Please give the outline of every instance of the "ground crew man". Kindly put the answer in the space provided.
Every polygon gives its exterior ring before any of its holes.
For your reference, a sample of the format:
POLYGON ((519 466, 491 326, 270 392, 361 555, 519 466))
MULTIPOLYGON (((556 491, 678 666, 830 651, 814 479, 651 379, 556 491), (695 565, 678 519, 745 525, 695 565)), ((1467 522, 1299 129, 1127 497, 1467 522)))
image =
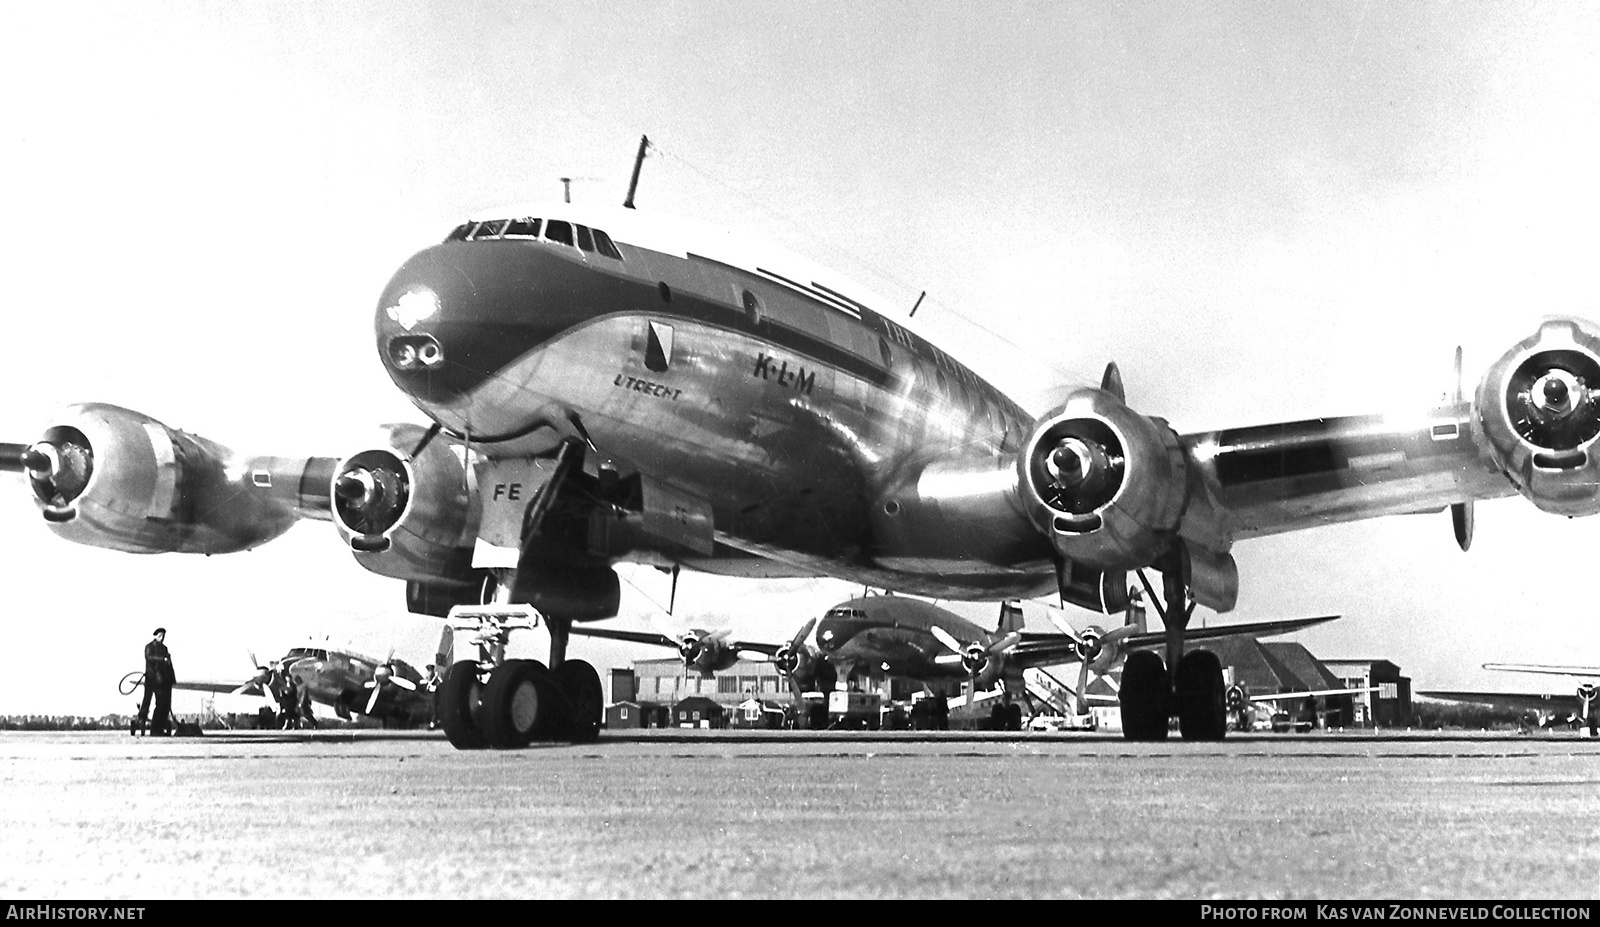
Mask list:
POLYGON ((148 719, 150 734, 156 736, 168 736, 172 733, 171 708, 171 694, 176 679, 169 651, 164 642, 166 628, 157 628, 153 633, 153 638, 145 647, 144 695, 139 712, 137 730, 143 732, 148 719), (155 713, 151 717, 150 710, 152 697, 155 703, 155 713))

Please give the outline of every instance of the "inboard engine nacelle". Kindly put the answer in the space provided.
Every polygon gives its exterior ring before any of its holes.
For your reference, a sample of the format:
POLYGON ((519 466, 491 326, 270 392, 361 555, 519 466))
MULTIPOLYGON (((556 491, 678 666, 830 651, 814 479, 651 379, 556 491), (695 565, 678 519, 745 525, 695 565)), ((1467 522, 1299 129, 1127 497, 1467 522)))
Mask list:
POLYGON ((332 458, 244 457, 213 441, 169 427, 149 416, 110 404, 88 403, 68 406, 50 422, 39 439, 28 445, 4 445, 0 469, 21 471, 28 480, 37 505, 55 533, 76 543, 137 553, 184 552, 211 554, 233 552, 255 547, 284 533, 299 517, 327 518, 332 458))
POLYGON ((416 581, 443 580, 458 582, 471 578, 471 555, 480 512, 475 493, 471 491, 465 449, 440 437, 424 443, 425 429, 411 424, 386 425, 387 441, 382 445, 361 451, 339 461, 332 481, 333 521, 363 567, 382 575, 416 581))
POLYGON ((1595 446, 1600 436, 1600 330, 1573 318, 1546 321, 1535 334, 1519 343, 1492 365, 1477 389, 1474 407, 1476 423, 1484 436, 1484 450, 1522 495, 1543 511, 1570 516, 1600 513, 1600 454, 1595 446))
MULTIPOLYGON (((1188 579, 1197 601, 1220 612, 1231 609, 1236 602, 1238 580, 1227 537, 1221 531, 1219 510, 1190 462, 1178 437, 1164 420, 1139 414, 1106 389, 1083 388, 1070 393, 1062 405, 1039 420, 1017 460, 1020 492, 1031 523, 1051 540, 1069 572, 1063 576, 1063 595, 1080 585, 1091 594, 1128 571, 1154 565, 1182 535, 1188 541, 1188 579)), ((1074 603, 1109 612, 1127 601, 1108 599, 1102 590, 1074 603)))

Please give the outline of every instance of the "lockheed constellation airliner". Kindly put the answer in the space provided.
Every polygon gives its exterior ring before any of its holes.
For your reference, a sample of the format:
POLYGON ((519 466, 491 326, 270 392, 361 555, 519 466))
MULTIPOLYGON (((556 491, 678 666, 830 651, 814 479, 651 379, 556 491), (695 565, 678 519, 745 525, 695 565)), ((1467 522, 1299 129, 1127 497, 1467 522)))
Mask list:
POLYGON ((1557 516, 1599 511, 1600 329, 1578 319, 1549 320, 1492 364, 1474 393, 1410 415, 1325 418, 1185 435, 1128 404, 1117 368, 1036 417, 837 275, 749 241, 648 211, 557 205, 509 207, 478 213, 402 264, 379 294, 373 323, 378 362, 432 424, 389 426, 387 440, 334 457, 249 457, 113 404, 69 406, 30 441, 0 448, 1 467, 22 472, 50 529, 71 541, 134 552, 224 553, 259 546, 303 518, 330 519, 363 567, 405 582, 409 608, 433 616, 483 600, 530 606, 550 630, 549 660, 463 660, 438 690, 446 731, 457 746, 512 745, 551 736, 593 737, 603 705, 598 673, 566 653, 571 624, 615 615, 620 599, 614 563, 628 561, 747 577, 824 576, 925 597, 990 601, 1047 596, 1109 614, 1125 608, 1131 573, 1144 582, 1165 626, 1165 652, 1130 654, 1119 698, 1127 737, 1164 738, 1173 713, 1185 738, 1220 739, 1228 722, 1220 663, 1208 650, 1183 651, 1193 606, 1233 609, 1239 586, 1234 543, 1329 523, 1450 507, 1460 545, 1470 543, 1474 501, 1518 494, 1557 516), (1159 593, 1145 570, 1161 572, 1159 593))

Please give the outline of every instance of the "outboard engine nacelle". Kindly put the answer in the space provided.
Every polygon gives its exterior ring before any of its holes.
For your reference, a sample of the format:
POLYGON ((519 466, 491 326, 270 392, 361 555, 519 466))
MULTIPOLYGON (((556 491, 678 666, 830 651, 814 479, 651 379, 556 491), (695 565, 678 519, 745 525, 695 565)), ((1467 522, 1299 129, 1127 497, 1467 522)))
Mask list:
POLYGON ((1485 449, 1496 467, 1509 478, 1521 494, 1543 511, 1570 516, 1600 513, 1600 452, 1595 445, 1600 436, 1600 332, 1577 319, 1558 319, 1544 322, 1536 333, 1509 350, 1487 372, 1475 393, 1475 421, 1485 437, 1485 449))
POLYGON ((52 420, 38 440, 26 445, 0 445, 0 469, 24 473, 43 516, 55 533, 77 543, 136 553, 183 552, 214 554, 246 550, 279 536, 302 517, 328 519, 328 483, 334 461, 330 458, 245 457, 213 441, 169 427, 141 413, 108 404, 90 403, 70 406, 52 420))
POLYGON ((439 436, 423 445, 425 430, 415 424, 386 425, 387 443, 348 456, 338 463, 332 486, 334 520, 342 538, 349 544, 359 564, 378 574, 408 580, 441 580, 463 584, 472 578, 471 558, 479 517, 479 510, 464 449, 439 436))

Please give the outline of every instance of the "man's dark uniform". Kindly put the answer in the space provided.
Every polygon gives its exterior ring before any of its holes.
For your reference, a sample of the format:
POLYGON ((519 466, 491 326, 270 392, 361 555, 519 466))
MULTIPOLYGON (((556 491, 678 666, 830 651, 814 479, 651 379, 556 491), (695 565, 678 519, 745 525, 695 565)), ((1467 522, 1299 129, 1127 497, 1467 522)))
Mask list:
POLYGON ((144 697, 139 712, 139 728, 143 730, 147 717, 150 724, 150 733, 157 736, 171 734, 171 695, 175 677, 169 652, 162 639, 165 633, 164 629, 157 629, 155 636, 145 647, 144 697), (153 718, 149 713, 152 696, 155 701, 155 713, 153 718))

